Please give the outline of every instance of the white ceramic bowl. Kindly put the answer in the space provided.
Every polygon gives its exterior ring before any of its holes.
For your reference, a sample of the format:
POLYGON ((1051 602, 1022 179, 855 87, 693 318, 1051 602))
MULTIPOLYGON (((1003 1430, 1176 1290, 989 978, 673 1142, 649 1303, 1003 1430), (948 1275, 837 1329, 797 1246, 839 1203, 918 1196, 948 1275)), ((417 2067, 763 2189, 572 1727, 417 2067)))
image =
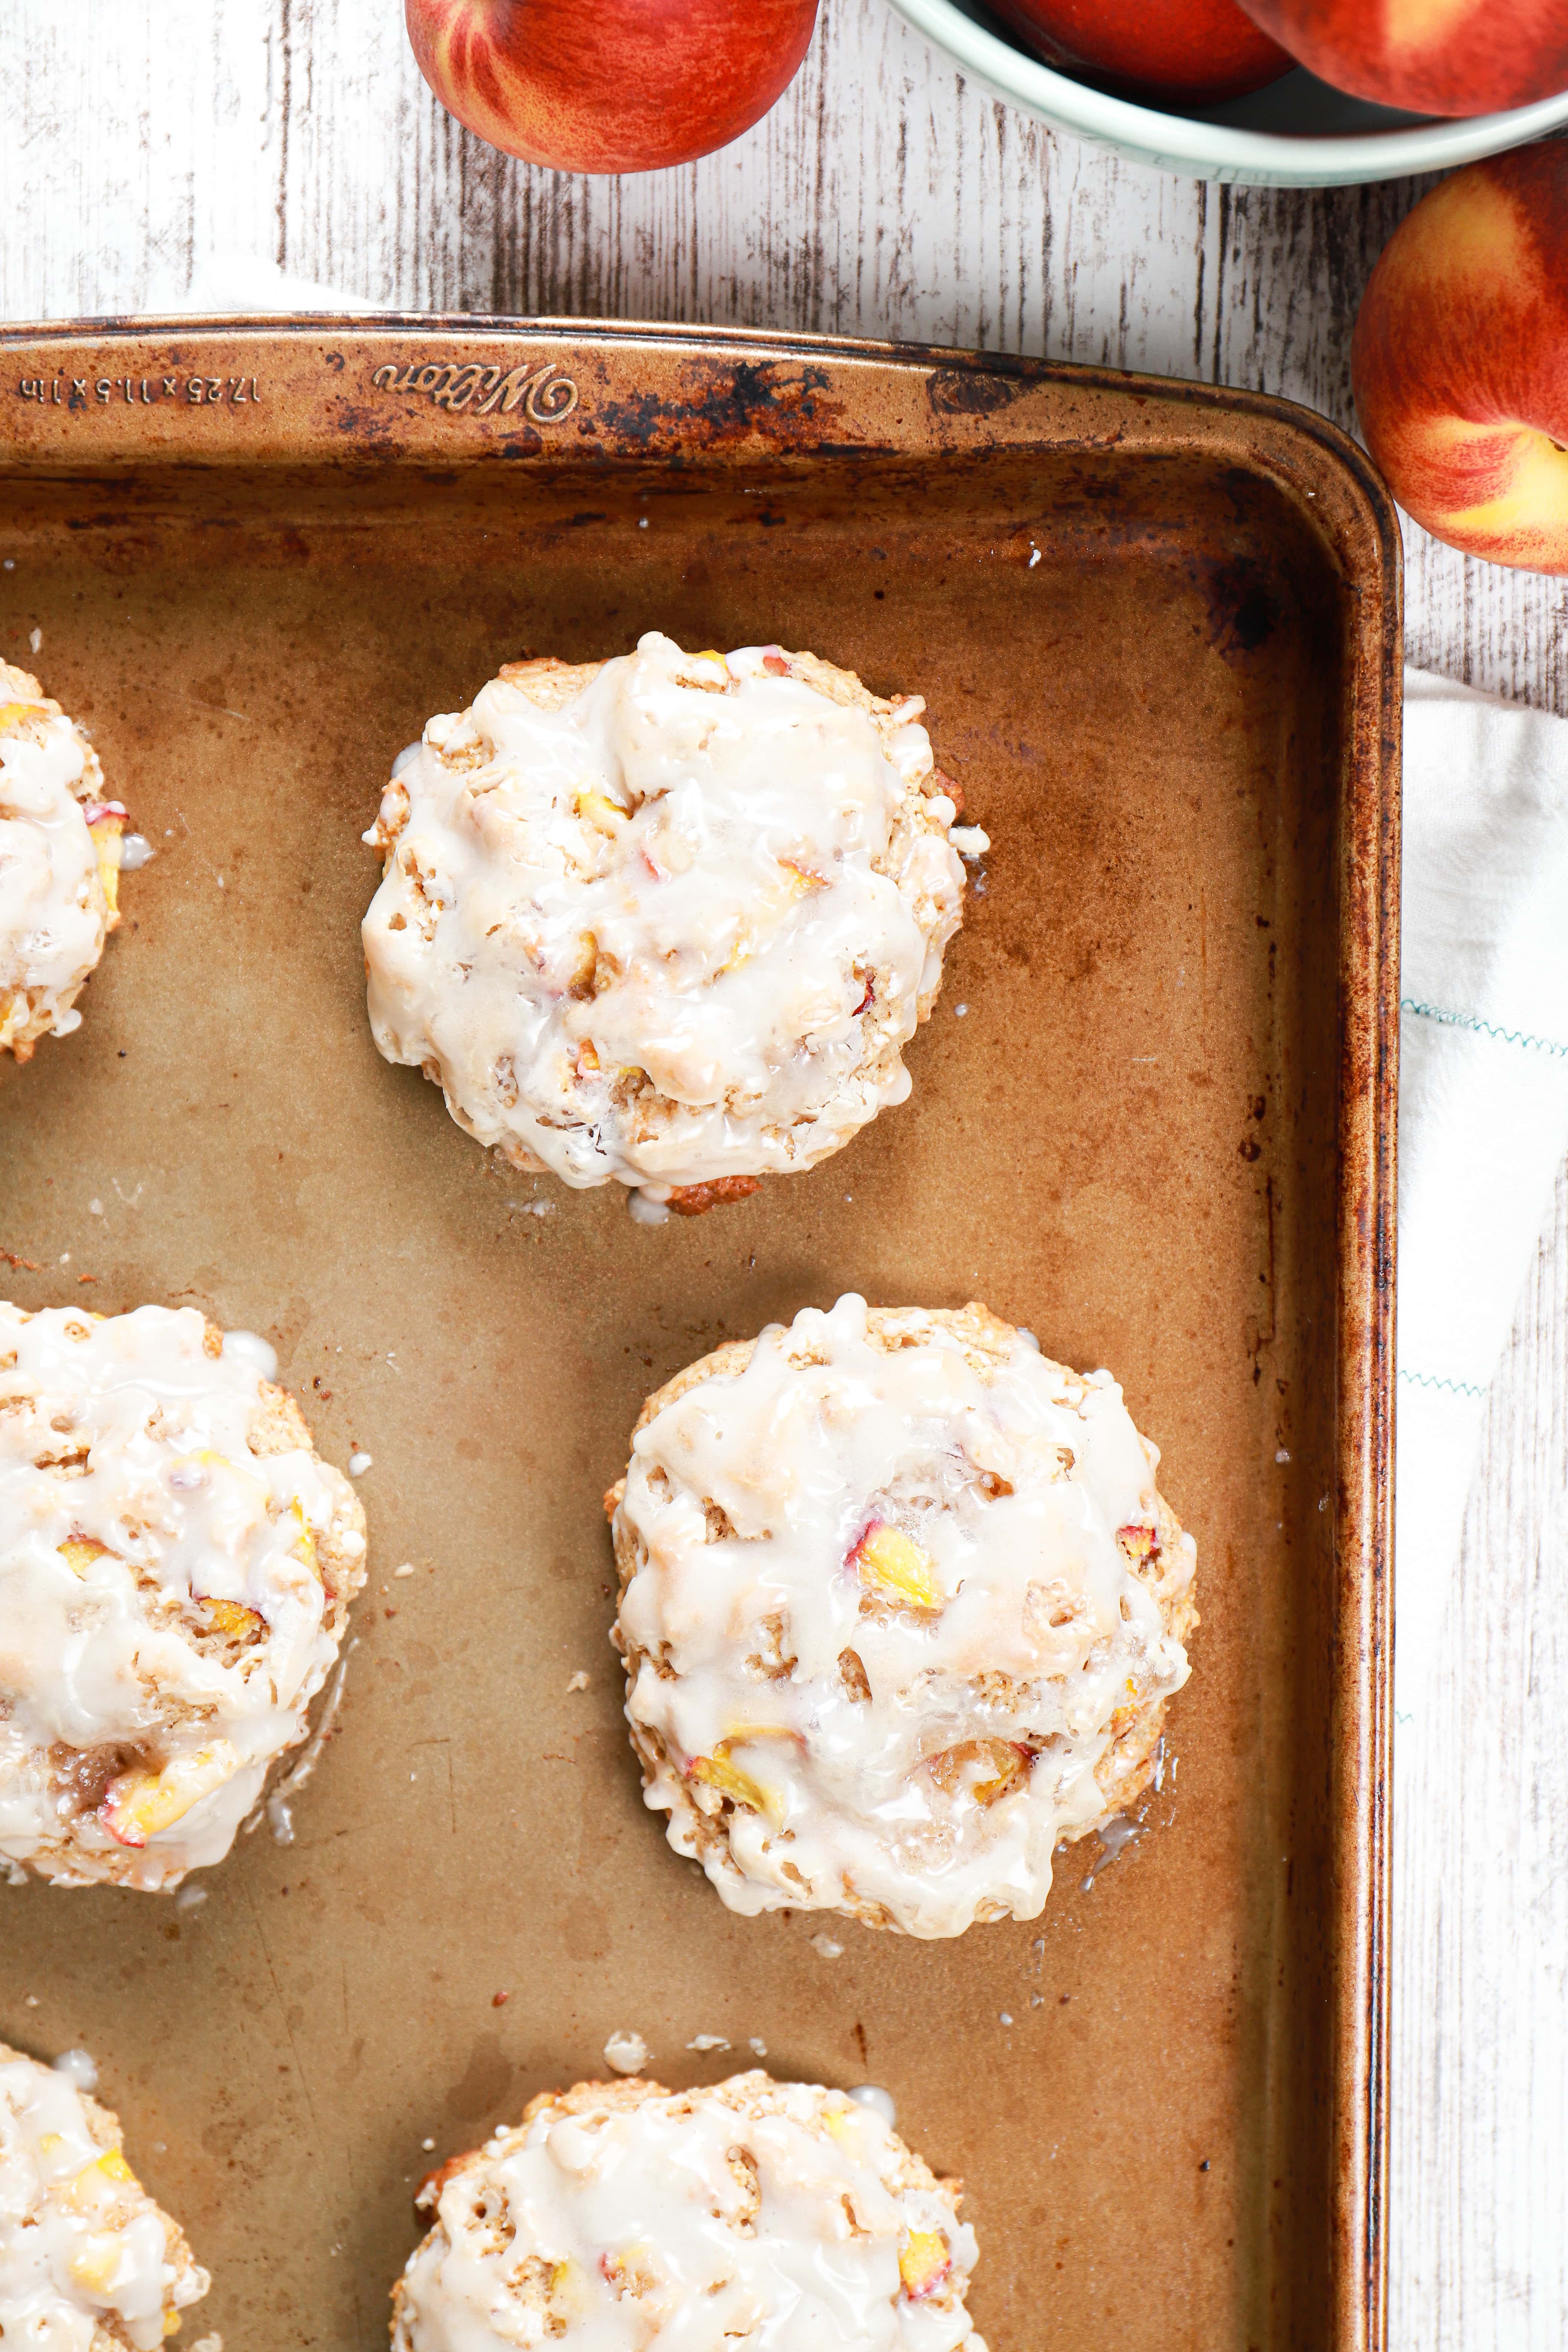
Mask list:
POLYGON ((1247 184, 1320 186, 1361 183, 1442 170, 1528 142, 1568 121, 1568 92, 1512 111, 1458 120, 1422 119, 1344 96, 1300 69, 1248 97, 1194 113, 1167 112, 1103 93, 1045 65, 1024 49, 978 0, 890 0, 894 10, 997 96, 1059 130, 1082 137, 1136 163, 1205 180, 1247 184))

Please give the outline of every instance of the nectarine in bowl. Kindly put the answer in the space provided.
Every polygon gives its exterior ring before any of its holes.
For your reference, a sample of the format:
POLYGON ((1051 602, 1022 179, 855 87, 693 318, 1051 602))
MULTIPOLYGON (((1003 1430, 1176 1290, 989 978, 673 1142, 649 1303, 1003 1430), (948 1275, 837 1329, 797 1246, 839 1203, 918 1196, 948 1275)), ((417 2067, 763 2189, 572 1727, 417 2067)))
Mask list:
POLYGON ((1433 535, 1467 553, 1515 568, 1568 576, 1568 299, 1560 268, 1568 225, 1568 142, 1551 141, 1478 163, 1431 190, 1394 233, 1377 264, 1362 301, 1352 347, 1352 385, 1363 436, 1400 506, 1433 535))
MULTIPOLYGON (((1510 110, 1457 119, 1436 119, 1395 110, 1339 91, 1299 68, 1245 95, 1213 105, 1171 96, 1159 104, 1121 95, 1044 62, 997 10, 980 0, 890 0, 896 12, 989 90, 1029 115, 1137 163, 1201 179, 1243 184, 1335 185, 1445 170, 1527 142, 1568 121, 1568 90, 1510 110)), ((1159 0, 1162 12, 1170 12, 1179 0, 1159 0)))

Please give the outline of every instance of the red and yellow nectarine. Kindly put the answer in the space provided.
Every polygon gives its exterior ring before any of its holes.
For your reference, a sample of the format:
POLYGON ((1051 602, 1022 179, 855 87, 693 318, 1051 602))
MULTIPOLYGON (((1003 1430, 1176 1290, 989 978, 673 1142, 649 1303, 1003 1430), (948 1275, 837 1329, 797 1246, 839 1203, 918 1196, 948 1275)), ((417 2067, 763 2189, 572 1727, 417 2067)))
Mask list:
POLYGON ((489 143, 529 162, 563 171, 607 173, 648 170, 687 163, 728 143, 765 114, 795 77, 810 42, 818 0, 405 0, 407 27, 416 60, 436 95, 458 120, 489 143))
POLYGON ((1458 548, 1501 563, 1552 573, 1568 573, 1568 147, 1545 142, 1469 166, 1431 192, 1396 230, 1371 278, 1358 316, 1352 349, 1352 383, 1363 432, 1397 500, 1424 528, 1458 548))
POLYGON ((1471 116, 1519 107, 1568 89, 1568 15, 1561 0, 1241 0, 1249 16, 1313 73, 1347 92, 1390 106, 1447 117, 1471 116))
POLYGON ((1050 65, 1088 72, 1123 94, 1149 100, 1207 104, 1257 89, 1291 68, 1293 58, 1244 14, 1235 0, 993 0, 994 6, 1050 65))

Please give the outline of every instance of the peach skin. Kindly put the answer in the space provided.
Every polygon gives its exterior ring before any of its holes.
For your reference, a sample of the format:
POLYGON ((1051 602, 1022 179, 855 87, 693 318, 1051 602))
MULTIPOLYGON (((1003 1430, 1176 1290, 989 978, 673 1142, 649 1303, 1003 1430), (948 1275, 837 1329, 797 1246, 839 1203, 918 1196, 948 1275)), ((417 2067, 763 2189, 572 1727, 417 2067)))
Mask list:
POLYGON ((767 112, 800 68, 813 32, 818 0, 405 0, 406 26, 417 63, 436 95, 458 121, 490 144, 529 162, 562 171, 611 173, 662 168, 691 161, 731 142, 767 112))
POLYGON ((1247 16, 1234 0, 1163 0, 1152 8, 1147 0, 994 0, 997 11, 1048 64, 1103 79, 1110 88, 1157 104, 1169 101, 1190 105, 1215 103, 1258 89, 1291 69, 1293 58, 1247 16))
POLYGON ((1561 0, 1241 0, 1252 19, 1317 76, 1356 96, 1420 113, 1465 118, 1515 108, 1554 94, 1568 85, 1568 16, 1561 0))
POLYGON ((1352 384, 1363 433, 1398 503, 1422 526, 1450 545, 1502 564, 1559 575, 1568 569, 1568 145, 1547 142, 1471 165, 1431 192, 1394 233, 1366 287, 1352 344, 1352 384))

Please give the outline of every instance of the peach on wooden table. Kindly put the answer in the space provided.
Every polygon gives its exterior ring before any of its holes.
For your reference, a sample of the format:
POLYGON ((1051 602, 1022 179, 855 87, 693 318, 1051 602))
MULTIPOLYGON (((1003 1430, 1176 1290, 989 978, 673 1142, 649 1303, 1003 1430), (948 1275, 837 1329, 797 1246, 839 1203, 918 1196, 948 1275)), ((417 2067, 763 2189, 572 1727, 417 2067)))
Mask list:
POLYGON ((1568 16, 1560 0, 1242 0, 1248 16, 1310 71, 1345 91, 1367 100, 1427 115, 1468 117, 1513 109, 1555 94, 1568 86, 1568 16))
POLYGON ((407 28, 417 63, 437 96, 458 120, 490 144, 526 161, 564 172, 635 173, 687 163, 729 143, 765 114, 792 80, 805 56, 815 24, 818 0, 405 0, 407 28))
POLYGON ((1391 238, 1366 289, 1352 343, 1352 384, 1364 438, 1399 504, 1422 526, 1450 545, 1500 563, 1549 573, 1568 572, 1568 146, 1547 141, 1471 165, 1429 193, 1391 238))

